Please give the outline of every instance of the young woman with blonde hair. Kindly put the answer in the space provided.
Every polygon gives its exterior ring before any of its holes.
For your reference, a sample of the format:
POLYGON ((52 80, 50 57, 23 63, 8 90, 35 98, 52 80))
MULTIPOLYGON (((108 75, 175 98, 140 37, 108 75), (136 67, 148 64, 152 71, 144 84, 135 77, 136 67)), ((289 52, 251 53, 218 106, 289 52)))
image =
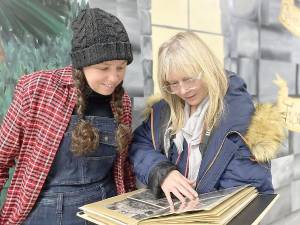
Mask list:
MULTIPOLYGON (((130 151, 130 158, 134 166, 135 174, 140 181, 145 184, 157 195, 164 193, 171 205, 172 203, 171 193, 184 203, 185 198, 193 199, 200 193, 245 184, 250 184, 254 186, 261 192, 273 192, 270 165, 270 160, 274 155, 284 137, 284 133, 282 129, 282 121, 278 112, 278 122, 266 124, 277 132, 271 137, 264 135, 261 140, 252 140, 251 132, 261 132, 261 127, 250 124, 255 110, 251 97, 247 91, 244 81, 232 72, 225 71, 219 61, 199 37, 191 32, 183 32, 176 35, 161 45, 158 55, 158 84, 163 98, 151 106, 149 117, 135 130, 132 145, 130 151), (254 149, 250 148, 254 142, 259 143, 254 149), (261 144, 265 144, 260 152, 254 151, 260 148, 261 144)), ((267 110, 260 110, 260 116, 267 110)))

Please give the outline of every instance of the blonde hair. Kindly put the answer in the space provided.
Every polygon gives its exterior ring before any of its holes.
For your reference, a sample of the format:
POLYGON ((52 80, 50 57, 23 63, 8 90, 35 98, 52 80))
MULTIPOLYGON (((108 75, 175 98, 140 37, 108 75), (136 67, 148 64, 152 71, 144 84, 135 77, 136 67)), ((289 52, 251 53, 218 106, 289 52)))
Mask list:
POLYGON ((205 84, 208 90, 209 104, 204 123, 205 123, 206 129, 211 130, 218 122, 224 110, 224 103, 223 99, 226 93, 228 86, 228 81, 223 67, 216 57, 202 40, 195 34, 191 32, 180 32, 166 42, 161 45, 158 55, 158 79, 159 87, 163 97, 169 105, 171 110, 171 121, 173 134, 183 127, 184 119, 184 101, 176 95, 170 94, 163 89, 163 86, 167 84, 167 78, 170 73, 177 73, 186 74, 191 76, 198 77, 201 75, 201 79, 205 84))

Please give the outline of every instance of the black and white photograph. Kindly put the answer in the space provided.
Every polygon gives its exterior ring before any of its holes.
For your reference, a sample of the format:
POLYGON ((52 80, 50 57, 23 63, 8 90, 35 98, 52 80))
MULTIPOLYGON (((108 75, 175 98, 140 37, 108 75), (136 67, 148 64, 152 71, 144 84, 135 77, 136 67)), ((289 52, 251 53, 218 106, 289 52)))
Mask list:
POLYGON ((128 199, 117 202, 110 205, 107 205, 106 208, 120 212, 124 214, 129 217, 131 217, 138 220, 146 218, 150 216, 153 216, 162 212, 162 208, 155 206, 151 204, 147 204, 143 202, 137 201, 133 199, 128 199))
MULTIPOLYGON (((165 197, 159 198, 155 197, 152 192, 148 189, 146 189, 146 190, 137 194, 135 194, 129 197, 129 199, 131 199, 142 202, 148 204, 154 205, 155 206, 163 208, 169 208, 169 204, 166 198, 165 197)), ((178 199, 174 197, 173 200, 174 205, 176 205, 180 202, 179 201, 178 199)))

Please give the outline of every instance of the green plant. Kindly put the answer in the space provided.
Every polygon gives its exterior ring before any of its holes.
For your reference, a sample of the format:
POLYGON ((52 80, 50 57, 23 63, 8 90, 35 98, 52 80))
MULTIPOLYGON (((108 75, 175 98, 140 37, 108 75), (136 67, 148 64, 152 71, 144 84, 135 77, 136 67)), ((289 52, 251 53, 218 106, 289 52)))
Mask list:
POLYGON ((57 68, 70 64, 70 58, 68 52, 70 52, 70 45, 71 37, 70 24, 72 19, 78 12, 82 8, 88 7, 83 1, 81 4, 76 1, 72 1, 69 12, 64 14, 68 17, 65 19, 66 23, 65 27, 60 34, 55 37, 45 34, 45 36, 42 43, 37 46, 36 40, 38 39, 28 32, 22 38, 14 37, 6 42, 2 40, 2 46, 5 53, 5 60, 0 63, 0 73, 1 77, 0 82, 0 121, 2 120, 12 99, 14 88, 20 76, 24 74, 28 74, 34 71, 57 68))
POLYGON ((48 35, 52 37, 58 35, 65 29, 66 21, 69 17, 70 8, 73 1, 65 0, 28 0, 24 1, 16 0, 0 0, 0 13, 1 29, 3 33, 1 34, 2 38, 6 41, 15 38, 22 40, 25 35, 28 34, 32 35, 38 42, 45 43, 48 35))

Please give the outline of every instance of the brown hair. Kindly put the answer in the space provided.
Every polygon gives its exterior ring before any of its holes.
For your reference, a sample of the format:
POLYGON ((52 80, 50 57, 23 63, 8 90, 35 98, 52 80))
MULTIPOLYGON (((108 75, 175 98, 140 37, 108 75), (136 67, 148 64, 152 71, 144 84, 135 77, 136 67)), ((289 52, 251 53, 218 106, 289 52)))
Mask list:
MULTIPOLYGON (((99 133, 98 129, 94 127, 87 121, 84 118, 86 95, 88 89, 88 85, 84 74, 81 70, 73 69, 73 78, 75 86, 77 89, 77 101, 76 110, 78 117, 78 122, 74 128, 72 132, 72 142, 71 146, 72 150, 75 155, 85 155, 97 149, 100 140, 99 133)), ((124 90, 121 83, 114 91, 113 96, 111 103, 115 118, 118 124, 116 135, 117 146, 119 151, 125 150, 131 140, 132 136, 130 127, 122 123, 123 107, 122 103, 122 99, 124 94, 124 90)))

